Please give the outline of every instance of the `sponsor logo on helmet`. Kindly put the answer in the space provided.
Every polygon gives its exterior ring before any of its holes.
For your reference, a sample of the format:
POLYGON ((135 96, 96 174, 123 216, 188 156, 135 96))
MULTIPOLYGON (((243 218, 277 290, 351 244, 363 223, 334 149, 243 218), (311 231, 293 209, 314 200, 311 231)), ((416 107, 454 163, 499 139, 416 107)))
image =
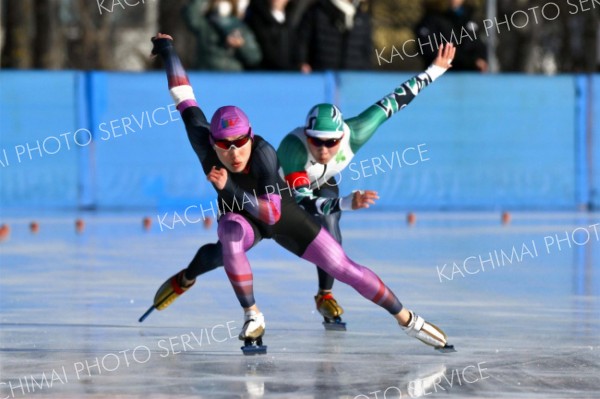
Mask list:
POLYGON ((239 119, 237 118, 233 118, 229 119, 222 119, 221 122, 221 127, 224 128, 232 127, 236 125, 239 121, 239 119))

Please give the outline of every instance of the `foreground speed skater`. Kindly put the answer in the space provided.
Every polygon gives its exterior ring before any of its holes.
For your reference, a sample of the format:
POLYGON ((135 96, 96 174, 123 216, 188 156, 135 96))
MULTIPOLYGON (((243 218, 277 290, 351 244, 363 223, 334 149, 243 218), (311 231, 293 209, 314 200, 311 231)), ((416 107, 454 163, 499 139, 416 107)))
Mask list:
MULTIPOLYGON (((244 204, 241 208, 233 206, 218 219, 218 234, 221 254, 225 270, 244 313, 245 322, 238 337, 246 343, 246 351, 265 353, 266 348, 260 346, 265 330, 265 320, 256 303, 253 292, 253 276, 246 252, 264 238, 272 238, 285 249, 310 262, 315 263, 335 278, 351 286, 363 296, 388 311, 408 334, 437 349, 450 349, 446 335, 442 330, 405 308, 393 293, 374 272, 350 259, 336 240, 297 204, 290 190, 275 193, 270 188, 286 186, 278 172, 279 164, 275 150, 261 136, 255 135, 244 112, 235 106, 226 106, 218 109, 209 123, 197 103, 191 86, 172 44, 172 37, 159 33, 153 40, 153 54, 160 55, 165 63, 170 92, 183 119, 190 142, 202 165, 205 174, 217 192, 219 203, 244 204)), ((169 279, 159 290, 155 298, 154 306, 159 310, 167 306, 194 283, 186 274, 186 269, 169 279)))
MULTIPOLYGON (((374 134, 379 127, 396 113, 406 107, 421 91, 444 73, 450 66, 455 53, 455 47, 449 43, 440 47, 437 57, 428 69, 398 86, 393 92, 369 107, 357 116, 344 120, 341 112, 334 104, 318 104, 309 111, 305 125, 296 129, 284 137, 277 151, 286 181, 293 190, 297 202, 317 219, 341 245, 342 239, 339 223, 342 211, 369 207, 378 197, 375 191, 358 191, 343 197, 339 197, 339 188, 335 177, 349 165, 357 152, 374 134)), ((337 329, 338 326, 346 327, 341 321, 343 310, 334 298, 332 292, 334 278, 317 264, 319 287, 315 300, 317 309, 324 318, 326 328, 337 329)))

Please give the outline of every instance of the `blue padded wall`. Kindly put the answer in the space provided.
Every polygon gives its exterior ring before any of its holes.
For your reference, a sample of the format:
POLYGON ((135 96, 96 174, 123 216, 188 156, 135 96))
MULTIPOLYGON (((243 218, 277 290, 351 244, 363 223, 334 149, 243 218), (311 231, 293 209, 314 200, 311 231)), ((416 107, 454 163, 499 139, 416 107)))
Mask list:
MULTIPOLYGON (((429 86, 406 107, 385 124, 357 156, 367 166, 374 157, 386 154, 389 160, 393 152, 423 144, 421 148, 429 150, 422 159, 430 159, 412 166, 397 167, 379 176, 360 180, 355 172, 346 181, 348 189, 361 187, 381 190, 381 204, 403 207, 488 209, 501 208, 569 208, 575 205, 574 188, 574 139, 575 97, 573 77, 494 76, 455 74, 444 76, 429 86)), ((342 109, 346 117, 358 114, 367 106, 381 98, 411 75, 381 74, 367 77, 356 74, 342 74, 339 89, 342 109)))
MULTIPOLYGON (((0 207, 74 207, 78 205, 78 184, 79 174, 78 161, 82 148, 74 142, 73 135, 78 128, 78 110, 81 105, 77 102, 78 72, 69 72, 3 71, 0 76, 0 207)), ((77 136, 78 142, 82 144, 89 138, 81 131, 77 136)))
MULTIPOLYGON (((380 191, 379 208, 444 209, 576 209, 587 203, 600 207, 600 77, 448 74, 425 89, 409 106, 388 120, 362 149, 342 176, 342 192, 363 187, 380 191)), ((215 197, 187 140, 181 119, 171 102, 164 72, 137 73, 1 71, 0 78, 0 206, 5 207, 71 207, 179 209, 209 201, 215 197), (76 145, 72 134, 79 131, 77 139, 86 145, 76 145), (95 138, 87 145, 87 131, 95 138)), ((346 118, 353 117, 388 93, 412 75, 384 73, 343 73, 337 74, 191 73, 190 78, 199 103, 209 118, 220 105, 235 104, 247 111, 255 132, 277 146, 286 133, 303 124, 307 110, 317 102, 332 101, 340 106, 346 118)))

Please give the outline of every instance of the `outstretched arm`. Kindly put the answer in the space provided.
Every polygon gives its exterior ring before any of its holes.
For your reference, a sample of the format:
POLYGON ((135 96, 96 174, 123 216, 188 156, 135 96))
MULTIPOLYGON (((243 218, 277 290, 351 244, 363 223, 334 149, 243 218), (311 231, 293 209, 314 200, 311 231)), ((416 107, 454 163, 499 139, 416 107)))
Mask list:
POLYGON ((451 67, 451 63, 455 55, 456 50, 452 44, 449 43, 440 47, 436 58, 431 66, 425 71, 413 77, 399 86, 390 94, 368 108, 359 115, 345 121, 350 128, 351 132, 350 144, 354 154, 371 138, 379 126, 409 104, 421 91, 435 80, 451 67))
POLYGON ((152 54, 157 55, 161 57, 165 66, 169 90, 172 97, 180 113, 185 124, 189 140, 203 167, 205 174, 210 171, 210 161, 207 159, 212 150, 208 138, 210 133, 209 124, 204 114, 197 104, 193 90, 189 82, 189 79, 173 46, 173 41, 172 37, 166 34, 158 33, 152 40, 153 45, 152 54))
MULTIPOLYGON (((316 196, 308 184, 294 187, 294 195, 297 203, 311 214, 326 215, 332 214, 337 212, 367 208, 371 205, 375 204, 375 200, 379 199, 378 192, 370 190, 357 190, 343 197, 334 198, 328 197, 322 197, 316 196)), ((288 180, 288 184, 292 187, 292 182, 288 180)))
POLYGON ((153 45, 152 54, 160 56, 164 63, 166 71, 170 93, 174 100, 178 109, 182 114, 185 109, 194 106, 198 106, 191 86, 187 75, 178 56, 175 51, 173 45, 173 40, 171 36, 166 34, 159 33, 152 39, 153 45))

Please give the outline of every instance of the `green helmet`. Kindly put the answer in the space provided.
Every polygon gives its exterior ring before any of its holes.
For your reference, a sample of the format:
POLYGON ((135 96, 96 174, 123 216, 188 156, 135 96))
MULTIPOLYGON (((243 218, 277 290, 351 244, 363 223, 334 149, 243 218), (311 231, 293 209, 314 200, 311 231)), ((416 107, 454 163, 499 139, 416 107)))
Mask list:
POLYGON ((310 110, 307 116, 305 128, 306 134, 312 137, 323 139, 338 139, 342 137, 344 133, 344 123, 341 112, 334 104, 324 104, 326 103, 316 105, 310 110))

